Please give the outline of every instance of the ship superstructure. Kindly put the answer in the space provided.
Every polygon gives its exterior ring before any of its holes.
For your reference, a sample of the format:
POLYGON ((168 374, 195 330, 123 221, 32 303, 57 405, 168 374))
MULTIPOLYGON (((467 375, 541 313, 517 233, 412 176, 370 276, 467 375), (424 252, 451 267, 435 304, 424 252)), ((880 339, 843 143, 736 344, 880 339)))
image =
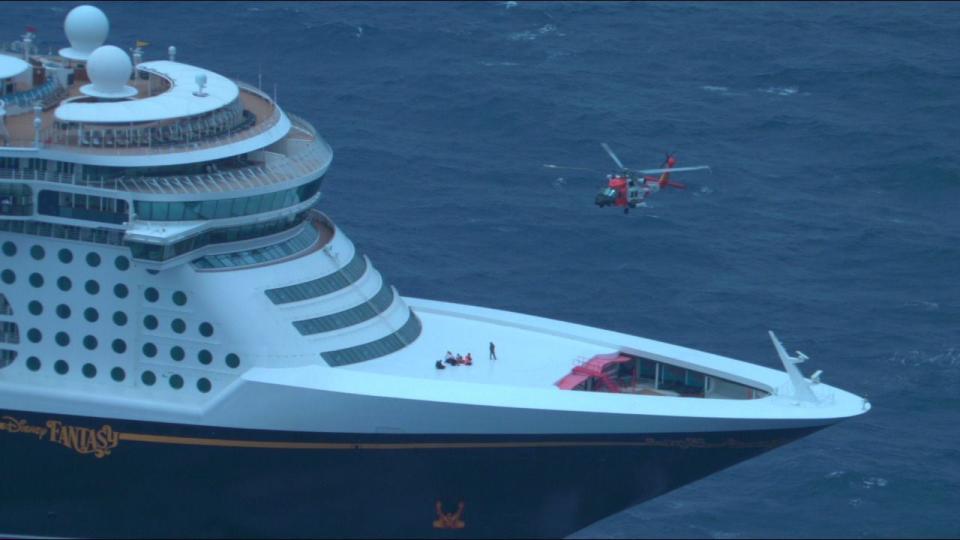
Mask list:
POLYGON ((334 223, 316 208, 333 151, 308 122, 283 110, 261 89, 177 60, 172 45, 165 59, 145 60, 139 47, 130 55, 105 42, 110 25, 101 10, 81 5, 70 12, 64 26, 71 45, 52 55, 37 55, 30 32, 0 57, 0 447, 5 463, 29 464, 0 487, 0 533, 66 536, 552 536, 566 534, 623 508, 869 409, 865 400, 802 375, 774 337, 785 372, 624 334, 503 311, 403 297, 334 223), (472 366, 441 363, 444 350, 476 353, 472 366), (56 490, 28 479, 37 474, 59 478, 56 490), (615 466, 618 482, 595 482, 615 466))

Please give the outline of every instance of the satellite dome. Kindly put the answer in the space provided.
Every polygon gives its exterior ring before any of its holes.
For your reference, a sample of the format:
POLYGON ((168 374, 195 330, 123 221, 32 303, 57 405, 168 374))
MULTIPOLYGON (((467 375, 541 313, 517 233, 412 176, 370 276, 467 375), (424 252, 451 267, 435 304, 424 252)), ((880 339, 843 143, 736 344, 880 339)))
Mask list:
POLYGON ((109 23, 105 14, 98 8, 88 5, 81 5, 72 9, 65 18, 64 29, 71 46, 60 50, 61 56, 75 60, 86 60, 93 51, 105 42, 109 29, 109 23))
POLYGON ((136 89, 126 84, 132 74, 132 63, 126 52, 114 45, 105 45, 98 48, 91 53, 87 61, 87 73, 92 83, 81 88, 82 93, 90 96, 108 98, 120 98, 131 97, 137 93, 136 89))

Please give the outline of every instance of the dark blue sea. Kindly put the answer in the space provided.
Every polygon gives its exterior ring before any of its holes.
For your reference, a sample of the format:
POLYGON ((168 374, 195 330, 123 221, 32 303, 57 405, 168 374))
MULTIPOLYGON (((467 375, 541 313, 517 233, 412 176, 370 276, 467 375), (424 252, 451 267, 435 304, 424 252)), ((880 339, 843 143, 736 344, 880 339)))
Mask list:
MULTIPOLYGON (((565 3, 520 1, 471 3, 101 3, 112 24, 108 43, 130 48, 137 39, 149 41, 145 60, 164 58, 168 44, 177 45, 179 60, 213 69, 275 91, 281 106, 312 121, 336 151, 321 205, 403 294, 518 311, 636 334, 772 366, 780 365, 765 332, 773 328, 788 347, 810 355, 804 371, 824 370, 823 380, 871 399, 873 411, 597 523, 575 536, 731 538, 782 537, 960 537, 960 29, 960 3, 565 3), (676 152, 680 166, 708 164, 713 170, 677 176, 690 188, 661 192, 630 214, 592 204, 604 173, 616 170, 599 143, 607 142, 630 168, 659 167, 666 151, 676 152), (598 173, 543 168, 545 162, 596 169, 598 173)), ((66 46, 62 19, 74 4, 29 3, 4 4, 4 39, 13 39, 27 24, 37 27, 42 48, 66 46)))

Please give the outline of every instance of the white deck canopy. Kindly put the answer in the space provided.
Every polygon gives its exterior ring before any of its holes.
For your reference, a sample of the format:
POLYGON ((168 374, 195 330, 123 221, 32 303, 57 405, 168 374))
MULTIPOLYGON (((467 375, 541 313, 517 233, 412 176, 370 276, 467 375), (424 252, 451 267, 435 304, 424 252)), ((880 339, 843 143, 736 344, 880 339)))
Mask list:
POLYGON ((164 76, 171 81, 171 87, 165 92, 155 96, 124 101, 93 103, 68 102, 58 107, 54 113, 59 121, 85 123, 116 123, 120 124, 157 121, 196 116, 222 108, 239 97, 239 88, 232 80, 208 70, 183 63, 161 60, 141 63, 135 68, 164 76), (198 75, 205 75, 206 81, 202 96, 195 95, 199 87, 196 81, 198 75))
POLYGON ((30 68, 30 64, 18 58, 4 54, 0 54, 0 79, 7 79, 15 77, 21 74, 30 68))

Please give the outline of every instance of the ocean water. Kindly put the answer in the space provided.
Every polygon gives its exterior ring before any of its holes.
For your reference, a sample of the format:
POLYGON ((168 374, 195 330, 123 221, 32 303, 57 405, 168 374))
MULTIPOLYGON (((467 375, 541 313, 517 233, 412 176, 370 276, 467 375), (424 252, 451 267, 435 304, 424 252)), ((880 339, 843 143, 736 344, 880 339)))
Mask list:
MULTIPOLYGON (((103 3, 112 25, 108 42, 129 48, 137 38, 150 42, 145 59, 161 59, 172 43, 181 61, 193 63, 275 90, 281 106, 311 121, 336 151, 321 205, 404 295, 483 305, 618 330, 777 367, 779 363, 765 331, 773 328, 788 347, 810 355, 805 372, 823 369, 825 381, 869 398, 873 411, 597 523, 575 537, 955 537, 960 535, 960 243, 960 3, 563 3, 525 1, 473 3, 103 3), (614 167, 599 145, 606 141, 629 167, 658 167, 666 151, 676 152, 680 165, 709 164, 714 172, 683 175, 688 190, 661 192, 629 215, 592 205, 603 174, 545 169, 544 162, 611 171, 614 167)), ((31 25, 38 29, 41 49, 65 46, 62 20, 74 3, 4 4, 5 40, 31 25)))

